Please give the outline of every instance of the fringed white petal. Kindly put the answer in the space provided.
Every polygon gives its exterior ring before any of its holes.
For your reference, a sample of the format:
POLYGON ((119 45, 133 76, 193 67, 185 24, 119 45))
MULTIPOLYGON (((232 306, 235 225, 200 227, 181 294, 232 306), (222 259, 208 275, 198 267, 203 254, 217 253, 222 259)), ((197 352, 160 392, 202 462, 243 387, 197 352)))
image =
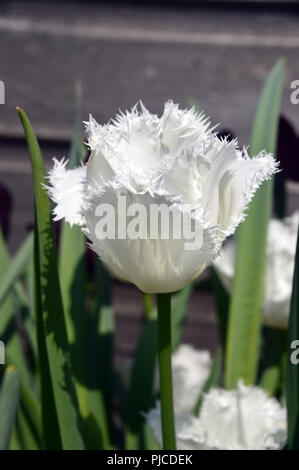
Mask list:
POLYGON ((272 155, 262 152, 254 158, 249 158, 246 152, 236 161, 231 164, 219 183, 219 193, 220 197, 219 210, 219 225, 226 238, 234 233, 237 227, 245 218, 247 209, 257 190, 263 183, 271 178, 278 171, 278 162, 276 162, 272 155))
POLYGON ((54 220, 59 220, 64 218, 70 225, 77 225, 81 226, 85 224, 85 218, 83 214, 84 199, 84 195, 86 184, 86 167, 83 165, 74 169, 66 169, 67 160, 63 160, 59 161, 54 158, 54 167, 49 171, 48 178, 49 184, 46 188, 49 195, 56 205, 55 206, 53 211, 54 215, 54 220))
POLYGON ((175 158, 181 153, 195 145, 202 151, 210 142, 213 136, 209 126, 209 121, 203 114, 199 115, 193 110, 179 110, 178 106, 170 101, 165 104, 164 114, 160 119, 155 115, 150 114, 143 104, 135 105, 130 112, 120 114, 106 126, 99 126, 92 117, 85 123, 89 138, 88 142, 91 149, 91 157, 88 163, 88 177, 96 180, 98 184, 102 184, 104 179, 107 182, 116 177, 129 189, 139 192, 143 190, 148 190, 173 167, 175 158))
POLYGON ((165 105, 163 114, 160 120, 160 132, 163 151, 174 157, 186 149, 198 146, 204 147, 213 137, 212 130, 211 132, 209 119, 205 117, 203 113, 199 114, 196 112, 194 108, 184 110, 180 110, 177 104, 175 104, 171 101, 168 101, 165 105))
MULTIPOLYGON (((287 437, 286 409, 274 398, 270 398, 261 388, 254 386, 246 386, 239 382, 236 390, 226 390, 218 388, 213 388, 204 396, 199 418, 187 413, 180 413, 175 410, 176 433, 178 450, 279 450, 285 444, 287 437)), ((160 407, 158 403, 146 416, 148 422, 157 440, 161 443, 160 407)))
POLYGON ((161 159, 160 142, 158 129, 159 123, 158 117, 149 113, 141 102, 139 108, 136 104, 129 113, 125 114, 121 113, 112 121, 107 126, 99 126, 91 116, 86 126, 89 138, 88 142, 92 152, 91 158, 88 163, 88 178, 97 180, 98 184, 103 184, 103 179, 108 183, 113 177, 117 177, 123 184, 129 188, 138 190, 140 187, 149 186, 152 179, 157 172, 162 171, 163 163, 161 159))
POLYGON ((205 154, 200 156, 199 161, 199 170, 202 176, 203 188, 203 197, 208 219, 210 220, 211 225, 219 225, 220 237, 223 239, 234 233, 238 225, 243 221, 246 216, 246 211, 256 191, 260 185, 278 171, 278 164, 271 155, 264 152, 253 158, 249 158, 246 150, 239 151, 236 141, 229 142, 216 138, 207 150, 205 154))

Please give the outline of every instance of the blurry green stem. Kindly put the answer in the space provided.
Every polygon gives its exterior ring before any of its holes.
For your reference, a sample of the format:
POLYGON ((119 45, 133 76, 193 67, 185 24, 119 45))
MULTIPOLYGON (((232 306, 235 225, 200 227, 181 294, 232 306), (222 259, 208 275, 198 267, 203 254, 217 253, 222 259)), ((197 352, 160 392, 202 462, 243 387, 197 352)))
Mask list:
POLYGON ((163 450, 176 450, 175 429, 173 405, 172 383, 171 360, 171 298, 170 294, 157 294, 158 318, 159 351, 160 392, 161 408, 161 420, 163 443, 163 450))
POLYGON ((150 318, 151 315, 154 308, 154 304, 153 299, 151 294, 143 293, 143 301, 146 318, 150 318))

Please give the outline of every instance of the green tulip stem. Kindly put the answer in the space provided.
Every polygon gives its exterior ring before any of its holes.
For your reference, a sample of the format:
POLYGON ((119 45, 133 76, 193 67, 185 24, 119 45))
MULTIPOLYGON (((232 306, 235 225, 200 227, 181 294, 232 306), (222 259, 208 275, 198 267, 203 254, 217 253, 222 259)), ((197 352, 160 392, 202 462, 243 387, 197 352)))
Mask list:
POLYGON ((172 378, 171 365, 171 298, 170 294, 157 294, 158 318, 158 330, 159 340, 158 344, 159 352, 160 391, 161 411, 161 420, 163 443, 163 450, 176 450, 175 427, 173 405, 172 378))

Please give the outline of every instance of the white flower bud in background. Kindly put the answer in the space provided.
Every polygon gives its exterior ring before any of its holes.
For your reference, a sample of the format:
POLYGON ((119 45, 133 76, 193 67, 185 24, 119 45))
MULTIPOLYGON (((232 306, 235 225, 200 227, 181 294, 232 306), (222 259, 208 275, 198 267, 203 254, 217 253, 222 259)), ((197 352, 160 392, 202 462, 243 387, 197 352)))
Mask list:
MULTIPOLYGON (((299 218, 299 212, 295 212, 292 216, 281 220, 272 219, 269 223, 268 230, 266 254, 266 262, 264 288, 263 315, 263 323, 270 327, 285 329, 288 327, 288 323, 294 266, 295 260, 296 246, 299 218)), ((236 248, 236 244, 234 240, 229 240, 223 248, 220 256, 215 260, 213 264, 221 280, 228 291, 231 292, 233 284, 236 248)))

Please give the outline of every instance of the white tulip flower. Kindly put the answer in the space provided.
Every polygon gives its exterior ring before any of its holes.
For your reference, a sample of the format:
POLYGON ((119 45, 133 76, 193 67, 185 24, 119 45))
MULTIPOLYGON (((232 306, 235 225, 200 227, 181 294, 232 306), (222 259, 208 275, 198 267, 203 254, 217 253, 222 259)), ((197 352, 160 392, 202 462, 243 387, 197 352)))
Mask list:
MULTIPOLYGON (((296 244, 299 219, 299 212, 295 212, 291 217, 287 217, 282 220, 273 219, 269 221, 267 240, 265 277, 264 284, 263 317, 263 323, 270 327, 284 329, 288 328, 288 323, 294 266, 295 262, 296 244)), ((236 244, 234 240, 230 240, 225 244, 219 257, 215 259, 213 264, 223 284, 230 293, 233 285, 236 244)))
MULTIPOLYGON (((174 406, 177 412, 192 413, 193 410, 198 400, 199 392, 203 387, 210 374, 212 364, 212 360, 210 352, 206 350, 196 350, 193 346, 186 344, 181 344, 173 354, 171 363, 172 363, 173 394, 174 402, 174 406)), ((159 391, 159 381, 158 372, 157 370, 155 388, 159 391)))
MULTIPOLYGON (((245 386, 240 380, 236 390, 226 390, 218 388, 212 388, 204 397, 199 417, 193 416, 189 413, 179 413, 175 410, 177 450, 277 450, 283 447, 287 438, 286 408, 281 405, 275 398, 271 398, 260 388, 256 386, 245 386)), ((156 439, 161 445, 160 403, 157 403, 156 407, 149 412, 146 417, 156 439)))
POLYGON ((167 293, 177 291, 200 274, 218 253, 225 238, 232 234, 244 219, 246 210, 258 187, 277 170, 277 164, 271 155, 262 152, 254 158, 249 158, 246 151, 239 151, 236 141, 220 140, 210 127, 208 120, 201 114, 197 114, 194 109, 181 110, 171 102, 166 102, 162 118, 153 115, 140 103, 140 111, 136 105, 129 113, 119 115, 107 125, 101 126, 91 117, 87 125, 91 155, 87 164, 75 169, 67 170, 65 161, 55 161, 54 167, 49 174, 49 193, 56 205, 54 212, 56 220, 64 218, 68 223, 81 225, 91 243, 91 247, 113 274, 136 285, 142 291, 150 293, 167 293), (162 227, 165 221, 162 215, 157 233, 152 238, 147 223, 151 209, 163 205, 175 217, 181 217, 184 227, 193 227, 194 243, 186 247, 186 241, 190 240, 190 232, 181 236, 165 237, 162 227), (116 229, 103 223, 103 208, 111 207, 115 218, 116 229), (136 214, 136 207, 144 209, 142 222, 132 219, 136 214), (120 202, 122 197, 129 206, 128 212, 120 202))

